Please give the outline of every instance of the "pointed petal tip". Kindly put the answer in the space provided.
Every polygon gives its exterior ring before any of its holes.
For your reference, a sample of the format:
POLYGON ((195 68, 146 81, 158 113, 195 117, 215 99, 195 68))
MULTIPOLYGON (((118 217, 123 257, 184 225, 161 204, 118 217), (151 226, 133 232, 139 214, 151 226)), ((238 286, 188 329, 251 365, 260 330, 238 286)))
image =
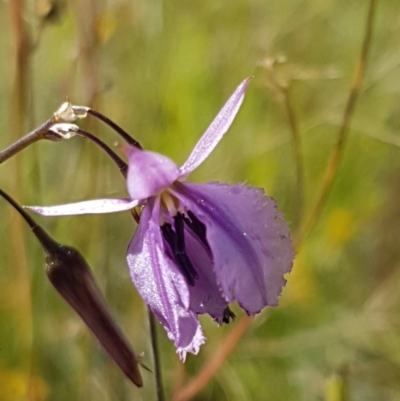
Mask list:
POLYGON ((180 179, 184 179, 206 159, 214 149, 232 124, 243 102, 248 85, 252 78, 250 77, 242 81, 226 102, 195 146, 188 158, 181 167, 180 179))
POLYGON ((128 198, 115 198, 113 199, 101 199, 85 201, 75 203, 45 207, 41 206, 22 206, 25 208, 37 214, 45 216, 67 216, 72 215, 95 214, 101 214, 119 212, 130 210, 137 206, 139 202, 128 198))
POLYGON ((248 86, 250 83, 254 78, 254 76, 249 76, 240 83, 237 89, 241 89, 244 93, 243 94, 244 97, 246 91, 247 91, 248 86))

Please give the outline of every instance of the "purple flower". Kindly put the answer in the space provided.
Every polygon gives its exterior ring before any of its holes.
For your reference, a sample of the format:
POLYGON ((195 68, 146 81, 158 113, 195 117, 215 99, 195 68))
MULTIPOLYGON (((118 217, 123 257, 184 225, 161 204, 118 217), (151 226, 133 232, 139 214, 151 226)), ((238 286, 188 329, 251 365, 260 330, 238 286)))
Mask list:
POLYGON ((43 215, 58 215, 117 212, 141 206, 140 221, 136 232, 128 248, 127 260, 132 280, 142 297, 166 329, 169 338, 174 342, 180 356, 184 361, 187 351, 196 354, 205 340, 197 316, 208 312, 218 323, 228 323, 234 316, 227 305, 235 300, 250 315, 258 314, 266 305, 275 306, 285 282, 283 275, 291 270, 294 253, 288 228, 273 199, 266 196, 263 190, 241 184, 231 185, 214 182, 203 184, 185 183, 185 178, 207 158, 229 128, 243 101, 250 79, 246 79, 238 87, 201 138, 184 164, 180 168, 166 156, 132 147, 127 148, 129 163, 127 181, 128 199, 102 199, 50 207, 31 207, 32 210, 43 215))

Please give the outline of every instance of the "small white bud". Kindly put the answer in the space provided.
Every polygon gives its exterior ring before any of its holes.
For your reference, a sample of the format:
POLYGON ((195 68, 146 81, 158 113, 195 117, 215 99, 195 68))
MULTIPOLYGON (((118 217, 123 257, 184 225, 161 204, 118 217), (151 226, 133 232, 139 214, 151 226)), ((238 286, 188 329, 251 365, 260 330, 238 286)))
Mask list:
POLYGON ((50 129, 48 130, 58 135, 63 139, 69 139, 76 135, 76 132, 80 129, 77 125, 69 123, 59 123, 52 125, 50 129))
POLYGON ((85 106, 80 106, 72 105, 72 108, 74 113, 76 117, 77 118, 82 119, 87 117, 87 113, 89 109, 89 107, 85 106))
POLYGON ((55 121, 59 122, 70 123, 75 121, 78 119, 84 119, 87 115, 87 110, 90 108, 83 106, 75 106, 69 101, 62 104, 58 110, 54 113, 53 117, 55 121))

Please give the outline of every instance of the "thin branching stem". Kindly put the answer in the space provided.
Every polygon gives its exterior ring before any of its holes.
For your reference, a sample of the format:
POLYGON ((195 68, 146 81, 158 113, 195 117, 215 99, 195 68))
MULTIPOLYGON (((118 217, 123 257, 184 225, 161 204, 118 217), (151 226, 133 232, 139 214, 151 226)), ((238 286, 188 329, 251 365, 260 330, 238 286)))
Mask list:
POLYGON ((153 354, 153 361, 156 387, 157 401, 165 401, 164 389, 163 386, 161 365, 157 334, 157 322, 155 317, 149 307, 148 310, 148 316, 150 332, 151 339, 151 343, 153 354))
POLYGON ((54 123, 54 119, 52 117, 43 124, 35 129, 25 136, 19 139, 14 143, 4 150, 0 152, 0 164, 26 148, 32 144, 42 139, 47 139, 46 134, 51 127, 54 123))
POLYGON ((106 124, 119 134, 127 143, 131 145, 140 149, 142 149, 142 147, 139 142, 135 140, 135 139, 119 126, 117 124, 101 113, 90 108, 87 111, 87 113, 97 118, 106 124))
MULTIPOLYGON (((126 180, 127 176, 128 170, 128 165, 107 145, 101 140, 92 134, 79 128, 76 132, 76 134, 89 140, 94 143, 107 153, 115 163, 118 167, 121 173, 126 180)), ((135 220, 138 225, 140 220, 140 216, 136 209, 132 209, 131 212, 132 216, 135 220)))
POLYGON ((34 231, 38 226, 38 225, 26 212, 12 197, 2 190, 0 188, 0 196, 2 197, 12 205, 18 212, 28 224, 32 231, 34 231))
POLYGON ((298 125, 297 119, 290 95, 290 87, 282 87, 283 101, 292 138, 296 170, 296 185, 294 201, 294 223, 296 228, 302 216, 304 192, 304 171, 302 150, 300 133, 298 125))
POLYGON ((371 45, 375 13, 378 0, 370 0, 366 25, 361 52, 360 56, 358 60, 353 80, 340 127, 337 142, 331 154, 327 168, 325 173, 321 190, 314 205, 311 209, 310 213, 295 233, 293 238, 296 247, 300 245, 304 239, 314 227, 325 205, 332 188, 343 154, 347 140, 351 122, 360 92, 363 79, 365 74, 368 56, 371 45))
POLYGON ((81 129, 79 129, 75 132, 79 135, 89 140, 94 143, 106 152, 108 156, 112 157, 111 158, 115 163, 124 177, 126 179, 128 166, 108 145, 107 145, 101 140, 92 134, 88 132, 81 129))
POLYGON ((274 70, 275 63, 268 63, 266 67, 269 73, 269 79, 273 88, 277 93, 280 102, 286 117, 290 132, 293 146, 295 165, 296 183, 294 193, 293 220, 295 228, 297 227, 302 217, 304 193, 304 167, 302 151, 301 138, 298 121, 291 98, 290 91, 290 83, 283 83, 278 79, 276 78, 274 70))

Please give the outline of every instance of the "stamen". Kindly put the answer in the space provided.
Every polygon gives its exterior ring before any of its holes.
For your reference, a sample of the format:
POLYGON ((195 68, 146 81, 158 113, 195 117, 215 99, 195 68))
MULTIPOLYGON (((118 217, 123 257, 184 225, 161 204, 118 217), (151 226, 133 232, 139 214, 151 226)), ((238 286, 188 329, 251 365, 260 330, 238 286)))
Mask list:
POLYGON ((207 248, 208 250, 210 249, 207 241, 206 234, 206 227, 189 209, 187 212, 188 217, 184 216, 183 215, 183 219, 185 223, 197 236, 201 241, 207 248))
POLYGON ((160 227, 164 238, 168 244, 173 254, 174 254, 175 240, 175 234, 172 229, 171 225, 167 223, 166 223, 160 227))
POLYGON ((160 227, 165 240, 168 244, 174 257, 177 264, 181 272, 184 276, 190 286, 195 286, 195 280, 198 279, 198 275, 186 253, 185 247, 184 236, 184 229, 183 218, 182 214, 178 213, 174 218, 174 224, 175 232, 169 223, 166 223, 160 227))
POLYGON ((184 230, 184 226, 183 215, 178 212, 174 218, 175 234, 175 256, 179 264, 184 267, 185 271, 190 278, 188 281, 190 285, 194 286, 195 282, 194 280, 198 279, 198 275, 192 264, 191 260, 189 258, 186 253, 185 247, 184 230))

